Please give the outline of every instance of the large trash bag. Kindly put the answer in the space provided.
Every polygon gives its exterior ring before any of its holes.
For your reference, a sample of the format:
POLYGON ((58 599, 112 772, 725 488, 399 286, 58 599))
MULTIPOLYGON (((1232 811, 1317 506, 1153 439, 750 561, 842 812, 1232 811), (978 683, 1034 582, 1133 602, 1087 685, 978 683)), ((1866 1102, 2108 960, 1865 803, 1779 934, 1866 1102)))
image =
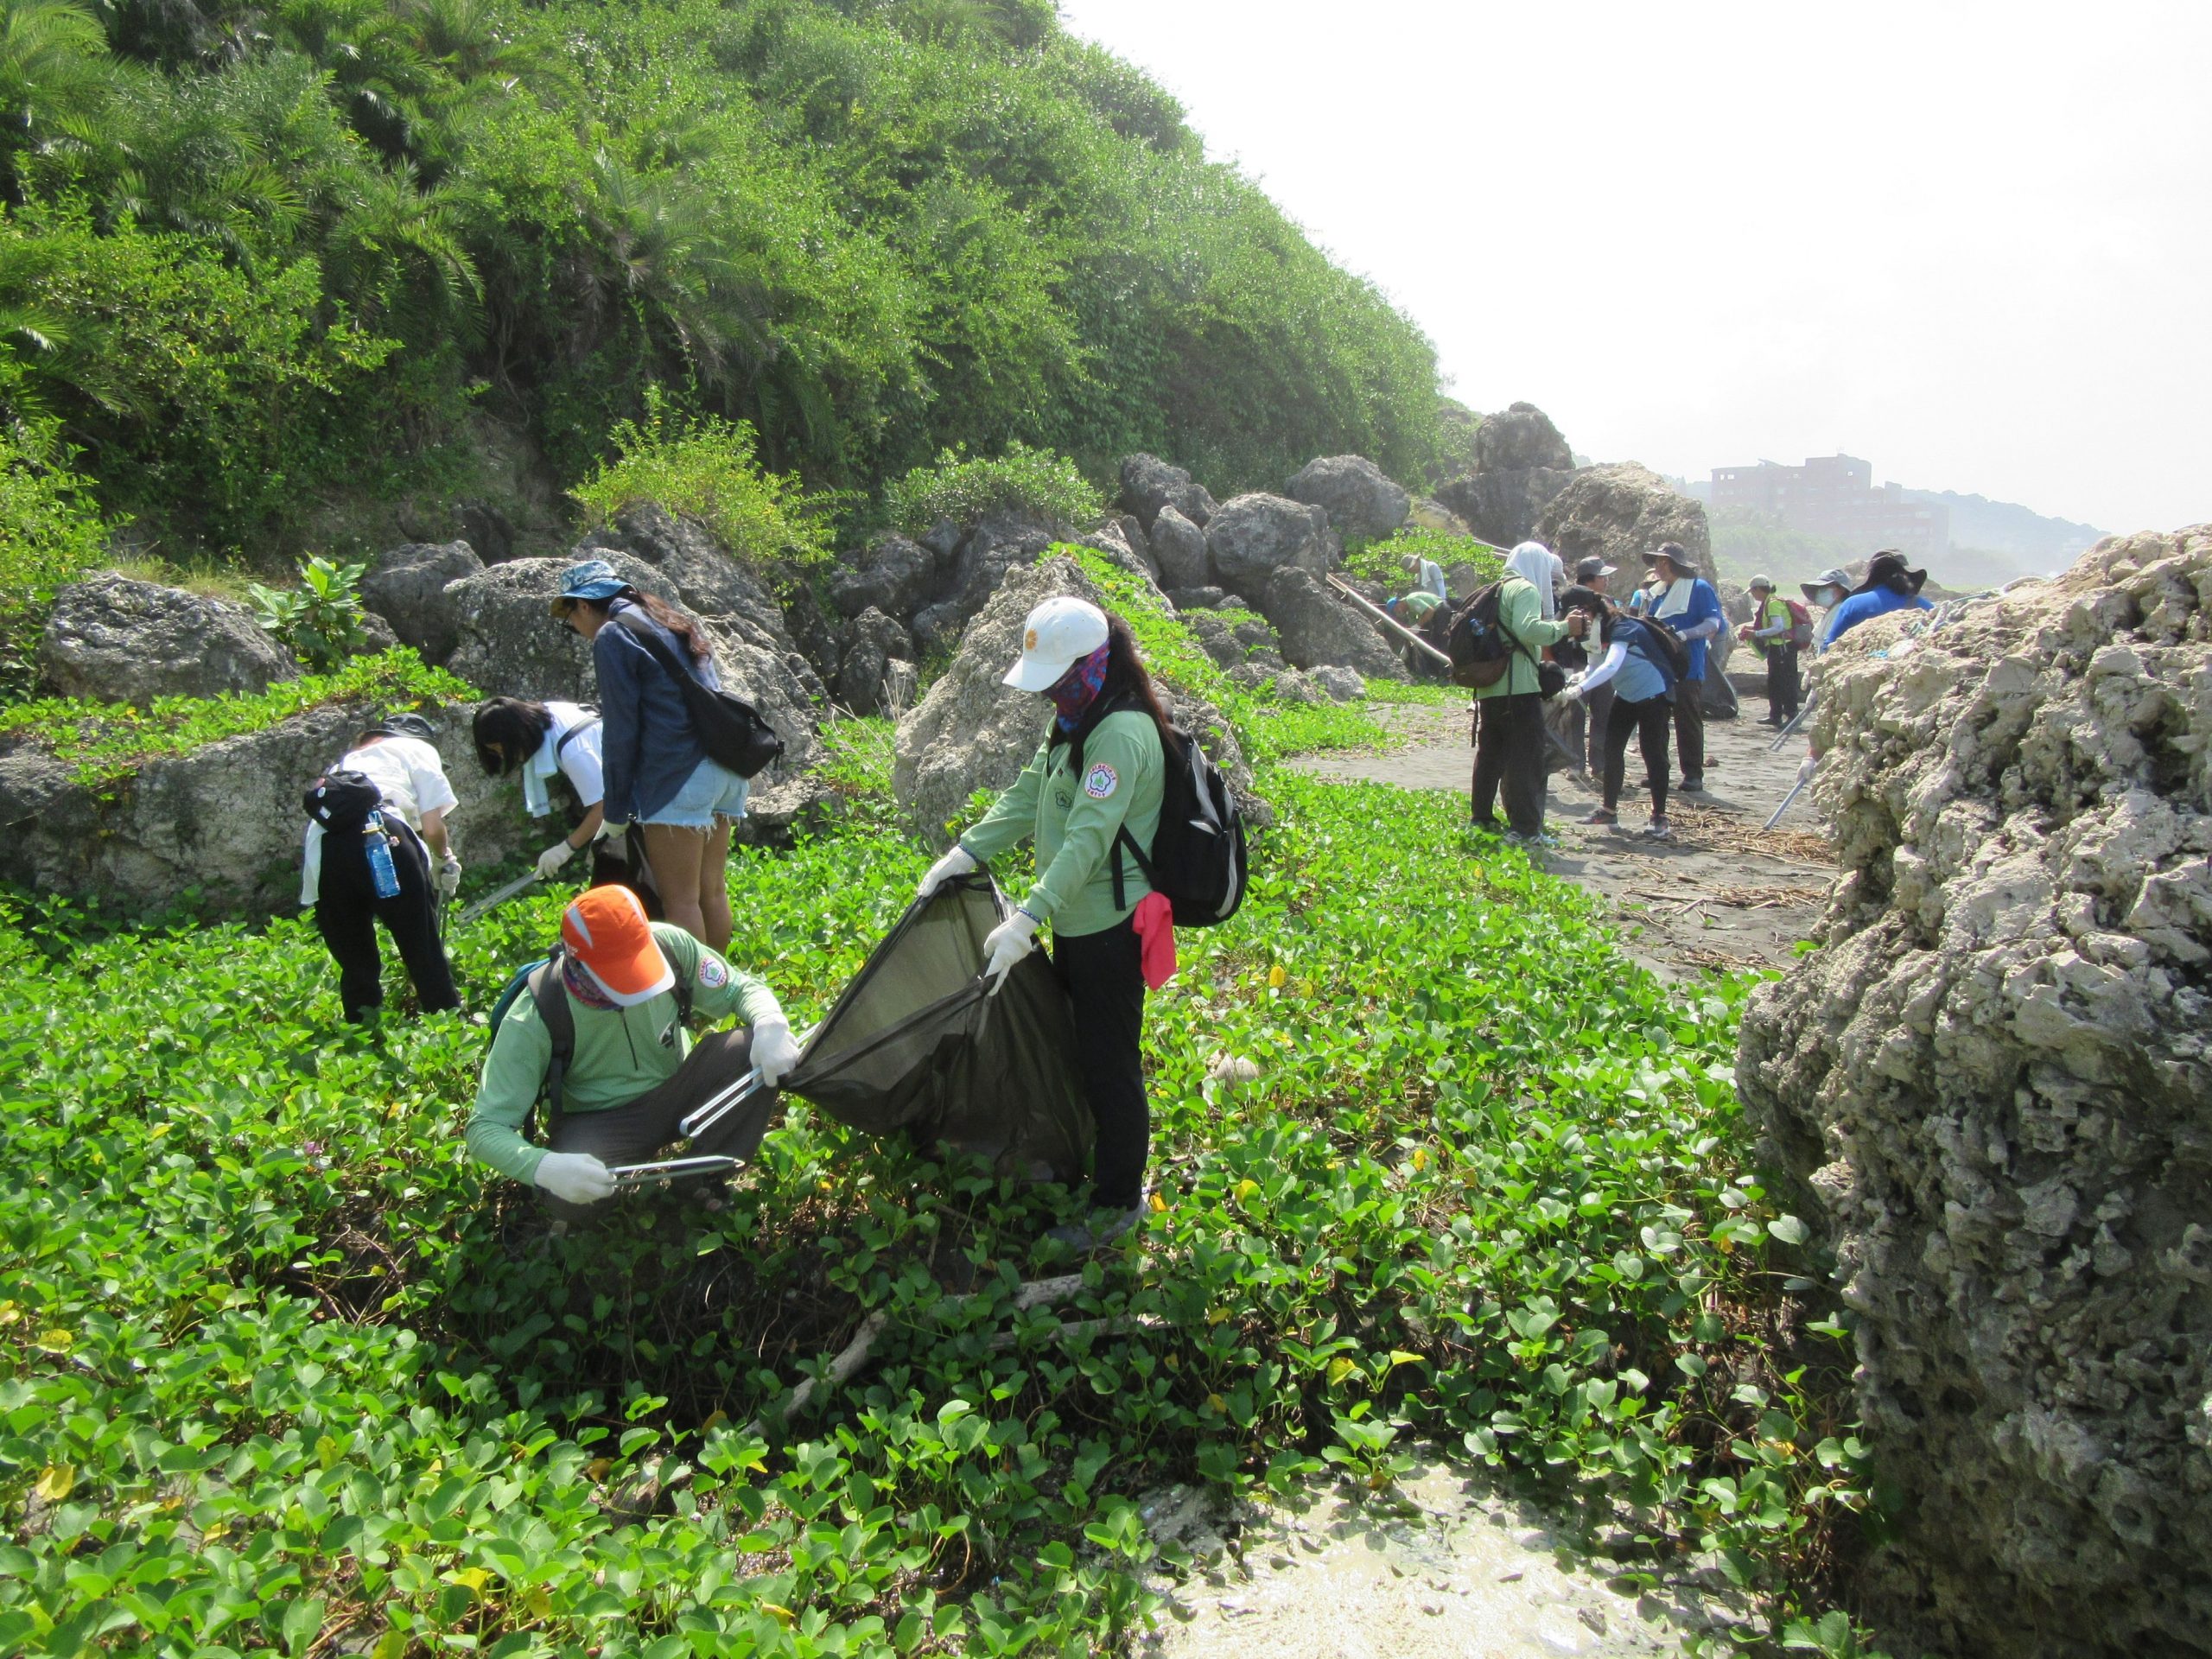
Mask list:
POLYGON ((988 874, 952 880, 909 910, 867 962, 809 1040, 801 1064, 779 1084, 852 1127, 875 1136, 906 1130, 925 1145, 941 1141, 990 1161, 1001 1175, 1073 1183, 1082 1176, 1093 1128, 1075 1061, 1072 1020, 1065 989, 1040 951, 1019 962, 994 996, 982 976, 984 938, 1007 912, 988 874))

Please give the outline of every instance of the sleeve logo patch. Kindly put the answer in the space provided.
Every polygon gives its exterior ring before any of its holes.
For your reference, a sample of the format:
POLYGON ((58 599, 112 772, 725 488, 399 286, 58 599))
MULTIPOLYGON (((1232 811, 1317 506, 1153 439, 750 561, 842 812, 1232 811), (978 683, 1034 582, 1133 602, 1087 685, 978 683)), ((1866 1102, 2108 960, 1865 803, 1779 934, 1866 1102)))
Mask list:
POLYGON ((1112 766, 1103 762, 1090 767, 1086 776, 1084 785, 1086 794, 1093 799, 1104 799, 1111 797, 1118 787, 1118 775, 1112 766))
POLYGON ((702 953, 697 975, 698 982, 708 988, 720 988, 729 982, 729 969, 718 957, 702 953))

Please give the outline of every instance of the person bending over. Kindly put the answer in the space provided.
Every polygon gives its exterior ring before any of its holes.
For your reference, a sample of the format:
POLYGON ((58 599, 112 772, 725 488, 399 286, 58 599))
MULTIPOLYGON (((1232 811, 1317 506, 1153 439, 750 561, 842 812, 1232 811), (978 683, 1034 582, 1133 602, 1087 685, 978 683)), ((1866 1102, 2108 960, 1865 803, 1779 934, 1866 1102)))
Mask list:
POLYGON ((549 880, 587 848, 592 852, 591 886, 620 883, 637 890, 651 914, 658 901, 641 860, 633 868, 625 833, 604 826, 602 724, 596 710, 566 701, 537 702, 501 696, 486 701, 474 713, 472 733, 479 766, 493 779, 518 773, 527 810, 534 818, 550 816, 556 783, 569 796, 568 833, 547 847, 535 861, 538 876, 549 880))
POLYGON ((1673 839, 1666 813, 1673 700, 1683 693, 1667 653, 1641 619, 1618 608, 1592 589, 1571 588, 1561 602, 1595 619, 1605 654, 1597 664, 1569 684, 1562 696, 1583 702, 1601 688, 1611 693, 1603 738, 1602 804, 1582 821, 1592 826, 1611 827, 1618 823, 1617 809, 1624 782, 1625 750, 1631 732, 1638 738, 1653 804, 1650 823, 1642 834, 1656 842, 1673 839))
POLYGON ((502 1175, 541 1188, 556 1216, 574 1219, 615 1191, 608 1166, 645 1160, 678 1138, 680 1121, 756 1066, 766 1087, 690 1145, 690 1154, 751 1158, 777 1107, 774 1087, 798 1063, 799 1051, 780 1004, 766 983, 737 969, 682 927, 649 921, 636 894, 625 886, 590 887, 566 907, 546 993, 564 1007, 574 1037, 556 1105, 549 1101, 544 1146, 531 1143, 524 1129, 548 1084, 556 1049, 532 985, 515 999, 494 1034, 465 1139, 471 1155, 502 1175), (692 1014, 712 1021, 735 1014, 743 1023, 692 1039, 683 1021, 685 1003, 692 1014))

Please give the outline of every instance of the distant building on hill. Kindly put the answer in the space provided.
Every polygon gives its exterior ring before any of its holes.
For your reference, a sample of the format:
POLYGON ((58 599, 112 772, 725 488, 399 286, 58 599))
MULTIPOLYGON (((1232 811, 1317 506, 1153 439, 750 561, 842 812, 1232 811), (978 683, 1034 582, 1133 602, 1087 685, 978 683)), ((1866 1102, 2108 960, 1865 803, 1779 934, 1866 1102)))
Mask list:
POLYGON ((1949 507, 1915 497, 1895 482, 1875 487, 1870 462, 1840 454, 1831 457, 1813 457, 1796 467, 1763 460, 1755 465, 1713 469, 1708 503, 1715 512, 1738 510, 1764 514, 1801 533, 1846 543, 1867 552, 1892 548, 1916 560, 1941 557, 1949 545, 1949 507))

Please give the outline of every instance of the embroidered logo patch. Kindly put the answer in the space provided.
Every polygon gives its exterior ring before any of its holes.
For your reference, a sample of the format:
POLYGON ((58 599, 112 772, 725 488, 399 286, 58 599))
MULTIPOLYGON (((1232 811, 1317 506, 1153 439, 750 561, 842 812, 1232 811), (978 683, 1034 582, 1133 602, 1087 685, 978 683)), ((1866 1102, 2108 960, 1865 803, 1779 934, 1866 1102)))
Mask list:
POLYGON ((1033 628, 1026 631, 1024 642, 1025 649, 1033 652, 1036 649, 1039 642, 1037 632, 1033 628))
POLYGON ((719 988, 728 982, 729 973, 726 965, 717 958, 705 956, 701 961, 698 972, 698 982, 708 988, 719 988))
POLYGON ((1095 799, 1104 799, 1109 798, 1118 787, 1118 775, 1113 767, 1103 762, 1092 766, 1087 773, 1084 787, 1086 794, 1095 799))

